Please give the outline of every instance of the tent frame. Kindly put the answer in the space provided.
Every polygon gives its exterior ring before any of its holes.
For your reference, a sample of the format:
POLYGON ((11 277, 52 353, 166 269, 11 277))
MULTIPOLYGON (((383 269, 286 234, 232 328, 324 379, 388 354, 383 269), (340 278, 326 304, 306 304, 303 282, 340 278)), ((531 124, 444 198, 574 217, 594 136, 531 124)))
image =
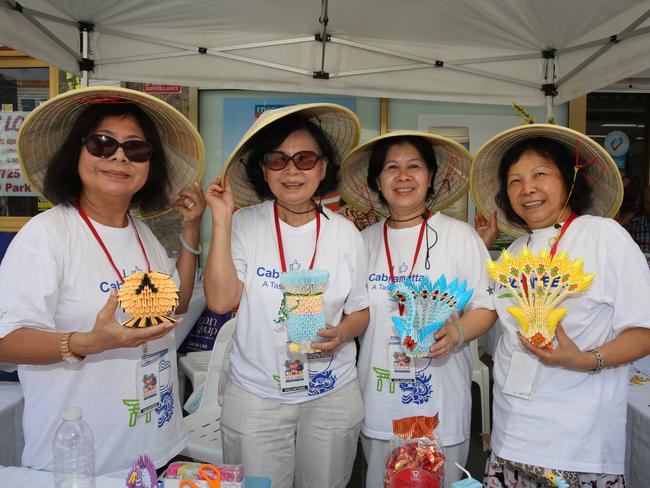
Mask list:
POLYGON ((89 73, 98 65, 169 58, 200 54, 213 56, 324 80, 369 74, 425 69, 445 69, 500 81, 530 88, 539 88, 545 95, 547 120, 552 117, 553 101, 563 84, 618 43, 637 36, 650 33, 650 27, 638 28, 650 15, 650 8, 620 32, 597 40, 561 49, 550 47, 543 51, 517 55, 455 60, 443 60, 415 55, 330 36, 327 32, 328 20, 328 0, 321 0, 321 11, 319 19, 321 31, 315 35, 271 41, 218 47, 205 47, 122 32, 81 21, 77 22, 24 7, 16 0, 1 0, 0 6, 18 12, 77 61, 82 75, 82 85, 87 86, 89 81, 89 73), (311 71, 284 64, 270 62, 232 53, 249 49, 307 43, 319 42, 321 46, 320 71, 311 71), (324 70, 328 43, 337 44, 373 53, 391 56, 408 62, 401 65, 343 71, 334 74, 324 70), (92 58, 92 36, 95 32, 132 39, 172 49, 162 53, 101 59, 92 58), (468 66, 478 64, 531 59, 541 58, 544 62, 545 82, 541 86, 532 82, 486 71, 468 66), (78 27, 80 35, 80 52, 76 53, 40 22, 38 18, 78 27), (588 49, 599 46, 600 48, 563 76, 556 78, 556 60, 559 55, 588 49))

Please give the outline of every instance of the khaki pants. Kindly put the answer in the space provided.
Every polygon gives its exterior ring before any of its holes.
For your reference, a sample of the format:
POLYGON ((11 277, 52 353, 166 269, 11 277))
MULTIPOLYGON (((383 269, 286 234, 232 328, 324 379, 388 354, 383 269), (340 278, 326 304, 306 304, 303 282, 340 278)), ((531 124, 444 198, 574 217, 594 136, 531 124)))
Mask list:
POLYGON ((341 389, 323 397, 293 405, 261 398, 231 384, 226 387, 221 422, 222 427, 224 460, 226 464, 243 464, 247 475, 270 477, 274 488, 344 488, 349 480, 355 459, 358 439, 364 412, 358 384, 356 380, 341 389))
MULTIPOLYGON (((361 435, 362 446, 368 466, 366 478, 366 488, 383 488, 385 466, 389 453, 389 441, 372 438, 361 435)), ((445 458, 444 471, 445 469, 444 488, 450 488, 452 483, 461 479, 465 475, 453 464, 456 463, 464 467, 467 460, 469 448, 469 440, 462 443, 450 446, 444 446, 443 451, 445 458)))

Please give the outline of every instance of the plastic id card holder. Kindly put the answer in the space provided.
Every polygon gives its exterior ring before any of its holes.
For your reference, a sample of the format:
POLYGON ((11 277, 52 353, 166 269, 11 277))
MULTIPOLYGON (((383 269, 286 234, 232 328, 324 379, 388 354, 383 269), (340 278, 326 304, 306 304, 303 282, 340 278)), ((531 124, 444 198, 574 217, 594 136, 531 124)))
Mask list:
POLYGON ((136 389, 139 402, 138 415, 143 415, 157 407, 160 403, 160 396, 159 392, 160 384, 160 356, 139 361, 136 367, 136 389))
POLYGON ((387 349, 388 353, 388 366, 390 381, 404 383, 415 383, 415 359, 406 355, 402 348, 400 341, 398 337, 391 337, 388 341, 387 349))
POLYGON ((521 398, 527 400, 533 400, 539 369, 539 360, 535 357, 522 351, 514 350, 512 355, 507 375, 503 389, 503 393, 509 395, 521 398))
POLYGON ((288 353, 286 346, 275 349, 278 363, 278 374, 280 382, 280 393, 284 394, 289 393, 293 393, 301 391, 307 391, 309 387, 308 360, 306 354, 302 353, 288 353))

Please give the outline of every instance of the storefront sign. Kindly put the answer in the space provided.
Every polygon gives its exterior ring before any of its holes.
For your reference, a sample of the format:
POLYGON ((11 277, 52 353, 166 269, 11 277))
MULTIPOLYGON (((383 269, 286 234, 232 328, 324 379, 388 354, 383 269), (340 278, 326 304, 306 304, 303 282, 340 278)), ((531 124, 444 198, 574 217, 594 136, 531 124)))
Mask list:
POLYGON ((144 83, 144 93, 181 93, 182 89, 180 85, 156 84, 150 83, 144 83))
POLYGON ((16 142, 18 131, 28 112, 0 112, 0 196, 37 196, 30 186, 24 179, 18 160, 16 148, 16 142))

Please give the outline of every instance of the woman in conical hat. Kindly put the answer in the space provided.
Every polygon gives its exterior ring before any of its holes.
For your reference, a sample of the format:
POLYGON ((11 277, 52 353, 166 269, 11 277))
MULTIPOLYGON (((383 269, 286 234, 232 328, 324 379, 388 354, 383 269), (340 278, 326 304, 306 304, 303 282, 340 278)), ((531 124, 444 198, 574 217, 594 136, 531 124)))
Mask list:
POLYGON ((366 279, 367 258, 360 235, 351 222, 319 205, 319 196, 335 188, 340 157, 358 142, 359 121, 351 111, 338 105, 319 103, 291 106, 265 112, 248 131, 228 159, 224 173, 207 189, 207 200, 212 212, 213 231, 204 284, 209 307, 217 312, 230 310, 240 303, 230 361, 229 383, 225 391, 221 423, 226 463, 244 464, 249 474, 271 477, 274 487, 311 486, 344 487, 350 478, 363 411, 356 375, 354 338, 364 330, 368 321, 366 279), (315 306, 309 313, 324 314, 326 326, 312 345, 322 353, 307 359, 306 354, 287 355, 288 326, 282 313, 292 314, 297 307, 284 307, 282 281, 291 272, 330 273, 323 297, 325 308, 315 306), (235 207, 245 207, 232 214, 235 207))
POLYGON ((206 204, 198 184, 204 164, 204 146, 191 122, 166 102, 136 91, 112 87, 94 87, 67 92, 37 107, 23 122, 18 138, 18 154, 27 181, 57 206, 32 218, 13 240, 0 266, 0 361, 17 363, 25 399, 24 418, 25 434, 24 465, 36 469, 52 469, 52 439, 63 410, 70 405, 80 406, 95 435, 96 474, 127 470, 139 454, 147 453, 159 468, 181 451, 185 437, 178 392, 173 324, 168 321, 143 329, 129 329, 117 323, 130 318, 117 309, 117 290, 137 272, 145 272, 153 284, 148 293, 162 282, 172 302, 180 300, 177 312, 188 307, 198 257, 184 247, 176 266, 156 237, 135 215, 155 214, 175 207, 181 214, 186 247, 198 247, 199 222, 206 204), (154 373, 156 388, 145 399, 137 382, 154 373))
MULTIPOLYGON (((464 476, 454 463, 464 465, 468 456, 471 403, 471 358, 467 342, 491 326, 495 317, 485 275, 485 265, 488 253, 481 239, 469 225, 439 212, 467 193, 471 156, 463 146, 447 138, 435 134, 410 131, 396 131, 374 138, 351 151, 342 165, 341 195, 365 214, 371 209, 385 217, 362 233, 369 255, 368 285, 370 305, 370 324, 362 337, 358 366, 365 408, 365 418, 362 430, 362 443, 368 466, 366 487, 382 486, 394 419, 439 413, 440 424, 435 433, 445 452, 445 487, 464 476), (428 281, 434 284, 442 275, 449 282, 465 283, 466 291, 473 290, 473 295, 465 313, 459 319, 458 312, 434 334, 436 342, 428 346, 433 337, 404 337, 398 326, 410 316, 411 310, 390 299, 392 286, 411 283, 419 288, 428 281), (408 370, 393 367, 395 361, 388 358, 418 347, 417 341, 426 341, 426 352, 410 359, 408 370)), ((428 290, 430 297, 436 290, 428 290)))
POLYGON ((501 332, 494 359, 494 422, 491 440, 493 450, 486 469, 486 486, 503 487, 525 486, 546 487, 545 473, 559 475, 572 486, 624 487, 625 422, 627 403, 628 363, 650 353, 650 314, 646 300, 650 293, 650 272, 638 247, 623 228, 613 220, 622 200, 622 183, 616 164, 601 146, 583 134, 555 125, 535 124, 507 130, 493 137, 478 152, 472 169, 471 184, 474 199, 480 211, 487 215, 496 209, 500 230, 518 237, 507 250, 517 257, 525 244, 536 256, 542 249, 559 258, 564 252, 570 260, 582 260, 582 272, 595 274, 590 286, 564 303, 566 311, 555 331, 555 340, 544 349, 523 338, 526 331, 516 317, 516 296, 542 294, 550 282, 550 291, 560 286, 560 281, 539 279, 522 290, 508 291, 513 282, 495 284, 495 304, 501 324, 501 332))

